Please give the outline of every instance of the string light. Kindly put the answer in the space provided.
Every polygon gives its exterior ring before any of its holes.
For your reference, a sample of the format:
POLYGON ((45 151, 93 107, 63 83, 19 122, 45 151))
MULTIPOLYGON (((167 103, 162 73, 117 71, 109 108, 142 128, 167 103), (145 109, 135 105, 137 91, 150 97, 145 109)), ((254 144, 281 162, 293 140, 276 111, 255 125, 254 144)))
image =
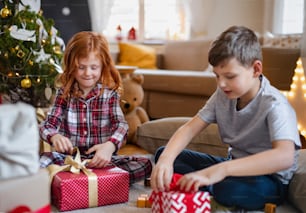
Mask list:
POLYGON ((296 63, 296 67, 294 71, 294 75, 292 79, 292 82, 290 86, 290 91, 282 91, 282 92, 287 98, 290 103, 294 108, 296 112, 298 121, 298 131, 299 129, 301 135, 305 137, 306 135, 306 113, 304 113, 306 106, 306 89, 305 76, 301 58, 300 57, 296 63))

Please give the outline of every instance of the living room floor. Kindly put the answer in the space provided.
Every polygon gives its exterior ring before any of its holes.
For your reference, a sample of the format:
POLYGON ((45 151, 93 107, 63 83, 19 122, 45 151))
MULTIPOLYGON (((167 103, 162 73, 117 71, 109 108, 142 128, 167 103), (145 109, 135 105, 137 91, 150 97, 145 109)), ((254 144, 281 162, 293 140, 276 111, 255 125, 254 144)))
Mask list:
POLYGON ((118 150, 118 155, 143 155, 150 154, 150 153, 138 146, 133 144, 127 144, 122 147, 122 148, 118 150))
MULTIPOLYGON (((130 212, 131 213, 140 213, 151 212, 151 208, 137 208, 137 199, 140 195, 145 194, 150 195, 152 191, 150 187, 144 185, 144 181, 142 181, 131 185, 129 193, 129 201, 125 203, 116 204, 97 207, 94 208, 80 209, 69 211, 66 213, 107 213, 111 212, 122 213, 130 212)), ((136 145, 132 144, 125 144, 118 152, 119 155, 140 155, 149 157, 152 161, 154 156, 147 151, 136 145)), ((231 211, 214 202, 211 203, 212 212, 217 213, 230 213, 231 211)), ((281 206, 277 208, 277 212, 279 211, 283 212, 292 213, 296 213, 296 210, 292 209, 286 205, 285 206, 281 206)), ((51 211, 52 212, 60 212, 53 205, 51 211)), ((263 213, 263 211, 248 211, 248 213, 263 213)))

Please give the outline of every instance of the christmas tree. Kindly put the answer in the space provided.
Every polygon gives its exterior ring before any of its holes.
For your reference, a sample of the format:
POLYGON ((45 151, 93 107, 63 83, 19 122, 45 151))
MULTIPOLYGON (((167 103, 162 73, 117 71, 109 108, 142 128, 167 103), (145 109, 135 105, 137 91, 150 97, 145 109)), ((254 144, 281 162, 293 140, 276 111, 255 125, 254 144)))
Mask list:
POLYGON ((59 33, 54 26, 54 20, 43 18, 43 12, 40 7, 40 0, 0 0, 0 51, 0 94, 6 94, 10 102, 14 103, 20 101, 28 103, 36 107, 47 107, 55 88, 54 84, 56 78, 61 71, 61 61, 65 45, 63 39, 59 38, 59 33))

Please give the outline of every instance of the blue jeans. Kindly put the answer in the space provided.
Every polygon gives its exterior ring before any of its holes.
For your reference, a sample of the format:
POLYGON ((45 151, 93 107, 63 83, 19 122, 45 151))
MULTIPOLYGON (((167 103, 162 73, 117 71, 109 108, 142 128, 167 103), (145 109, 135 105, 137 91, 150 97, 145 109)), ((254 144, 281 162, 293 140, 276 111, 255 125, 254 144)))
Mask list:
MULTIPOLYGON (((200 190, 209 192, 217 202, 225 206, 239 209, 250 210, 262 210, 266 203, 272 203, 279 205, 284 202, 285 198, 286 198, 288 185, 282 184, 282 182, 273 175, 263 175, 259 176, 229 177, 213 185, 200 188, 200 190)), ((179 154, 174 163, 174 173, 184 174, 200 170, 221 162, 228 160, 227 158, 218 157, 206 154, 185 149, 179 154)), ((155 162, 157 162, 160 155, 165 147, 160 147, 155 154, 155 162)))

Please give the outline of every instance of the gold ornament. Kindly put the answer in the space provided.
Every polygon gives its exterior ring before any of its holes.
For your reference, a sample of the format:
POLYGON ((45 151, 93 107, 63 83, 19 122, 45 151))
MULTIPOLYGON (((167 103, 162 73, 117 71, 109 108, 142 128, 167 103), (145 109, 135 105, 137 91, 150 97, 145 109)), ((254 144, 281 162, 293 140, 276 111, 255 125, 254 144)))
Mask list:
POLYGON ((47 40, 46 39, 42 39, 41 42, 42 47, 43 46, 47 44, 47 40))
POLYGON ((16 52, 16 48, 10 48, 11 53, 15 53, 16 52))
POLYGON ((33 66, 34 64, 33 60, 29 60, 28 62, 30 66, 33 66))
POLYGON ((21 80, 21 87, 24 88, 30 88, 32 85, 31 80, 27 77, 21 80))
POLYGON ((1 9, 0 13, 2 18, 6 18, 12 14, 10 9, 6 8, 8 7, 6 5, 5 7, 1 9))
POLYGON ((62 52, 60 46, 56 45, 57 46, 53 46, 53 52, 56 54, 60 55, 62 52))

